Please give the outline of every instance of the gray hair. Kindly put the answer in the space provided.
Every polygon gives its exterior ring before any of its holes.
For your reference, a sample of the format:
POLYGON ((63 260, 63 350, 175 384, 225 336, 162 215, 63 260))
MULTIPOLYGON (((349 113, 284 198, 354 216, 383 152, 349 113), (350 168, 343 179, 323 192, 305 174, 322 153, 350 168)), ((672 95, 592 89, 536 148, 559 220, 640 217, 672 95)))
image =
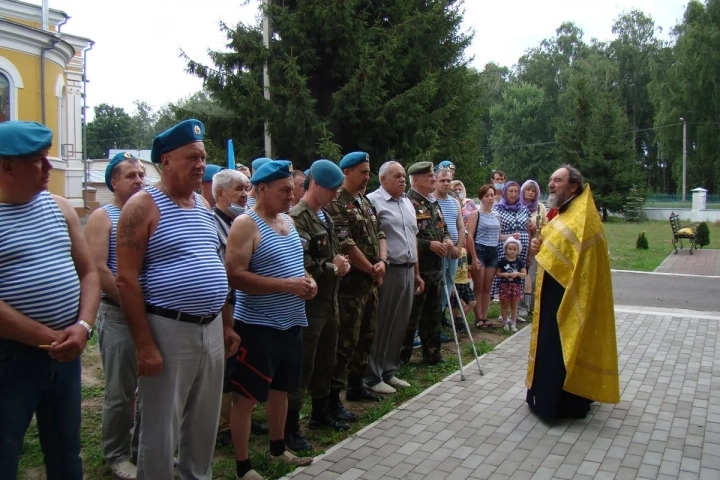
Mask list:
POLYGON ((398 161, 393 160, 389 160, 381 165, 378 172, 378 177, 382 177, 386 174, 388 170, 392 165, 396 164, 400 165, 398 161))
POLYGON ((219 189, 228 190, 234 182, 239 182, 244 186, 249 183, 248 177, 243 173, 236 170, 224 169, 213 176, 212 183, 212 194, 214 199, 217 200, 219 189))
POLYGON ((576 194, 578 195, 582 193, 585 187, 585 185, 582 173, 576 168, 568 164, 564 164, 561 168, 568 170, 568 183, 577 185, 577 189, 576 194))

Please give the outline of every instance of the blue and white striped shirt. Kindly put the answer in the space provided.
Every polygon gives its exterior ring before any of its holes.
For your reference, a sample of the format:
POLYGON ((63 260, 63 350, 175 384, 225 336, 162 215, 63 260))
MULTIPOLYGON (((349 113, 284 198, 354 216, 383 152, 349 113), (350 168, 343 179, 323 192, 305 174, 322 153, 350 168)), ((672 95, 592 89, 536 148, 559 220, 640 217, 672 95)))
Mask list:
MULTIPOLYGON (((303 248, 298 234, 287 215, 282 214, 291 229, 288 235, 280 235, 269 226, 252 210, 245 211, 258 226, 262 238, 250 261, 250 271, 260 276, 280 278, 304 277, 303 248)), ((308 326, 305 311, 305 301, 298 296, 284 292, 265 294, 249 294, 237 289, 237 300, 234 312, 235 320, 248 324, 264 326, 280 330, 286 330, 294 326, 308 326)))
POLYGON ((0 299, 22 314, 55 330, 63 329, 76 323, 78 319, 80 295, 80 282, 71 253, 72 246, 66 219, 49 192, 43 191, 28 203, 20 205, 0 203, 0 299))
POLYGON ((458 201, 449 195, 445 200, 435 197, 441 209, 444 220, 454 244, 457 244, 459 238, 459 234, 457 226, 457 220, 459 212, 459 206, 458 201))
POLYGON ((191 209, 184 209, 179 207, 156 187, 149 186, 144 189, 151 195, 160 212, 160 220, 156 229, 148 241, 143 270, 140 277, 145 302, 151 305, 180 311, 184 313, 201 316, 218 313, 224 304, 228 293, 228 287, 226 271, 218 253, 219 241, 212 213, 203 203, 200 196, 195 193, 196 205, 191 209))
POLYGON ((111 232, 109 240, 108 258, 107 265, 111 272, 115 275, 117 274, 116 238, 117 226, 118 221, 121 211, 119 208, 112 204, 108 204, 101 207, 107 214, 111 222, 111 232))
POLYGON ((254 207, 256 203, 256 198, 248 195, 246 203, 246 208, 249 208, 247 209, 254 207))

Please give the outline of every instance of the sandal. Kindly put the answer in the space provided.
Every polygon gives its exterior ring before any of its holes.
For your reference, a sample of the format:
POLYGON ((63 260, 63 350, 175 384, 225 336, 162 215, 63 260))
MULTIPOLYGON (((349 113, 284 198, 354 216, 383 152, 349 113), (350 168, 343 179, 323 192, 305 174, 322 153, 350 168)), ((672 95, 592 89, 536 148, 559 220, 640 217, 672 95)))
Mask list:
POLYGON ((478 329, 485 329, 489 328, 489 326, 486 319, 482 319, 484 320, 480 320, 475 323, 475 327, 478 329))

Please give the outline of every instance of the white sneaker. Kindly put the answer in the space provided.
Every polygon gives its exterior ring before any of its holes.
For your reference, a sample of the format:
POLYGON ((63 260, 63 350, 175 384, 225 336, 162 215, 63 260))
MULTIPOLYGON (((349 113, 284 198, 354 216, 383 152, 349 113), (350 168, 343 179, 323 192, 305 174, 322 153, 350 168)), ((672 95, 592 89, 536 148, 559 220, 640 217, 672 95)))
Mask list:
POLYGON ((387 384, 392 387, 406 388, 411 386, 409 383, 394 376, 388 380, 387 384))
POLYGON ((391 386, 382 381, 375 385, 369 386, 371 385, 365 385, 366 388, 374 393, 383 395, 392 394, 396 393, 396 390, 391 386))
POLYGON ((123 461, 118 463, 109 465, 111 471, 113 476, 118 479, 129 480, 136 480, 137 474, 137 467, 128 461, 123 461))
POLYGON ((526 322, 526 319, 521 316, 518 316, 517 319, 517 321, 522 322, 526 322))
POLYGON ((265 480, 263 479, 265 478, 258 474, 258 472, 253 469, 252 469, 246 473, 243 477, 237 477, 236 475, 236 480, 265 480))
POLYGON ((517 333, 518 331, 518 330, 515 324, 511 325, 511 330, 513 333, 517 333))

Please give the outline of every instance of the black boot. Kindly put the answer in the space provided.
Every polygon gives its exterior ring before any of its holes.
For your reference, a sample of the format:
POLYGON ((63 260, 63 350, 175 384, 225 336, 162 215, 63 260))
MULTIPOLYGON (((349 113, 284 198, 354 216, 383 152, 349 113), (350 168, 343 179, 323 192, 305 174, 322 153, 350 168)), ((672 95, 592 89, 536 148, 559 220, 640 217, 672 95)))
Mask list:
POLYGON ((340 392, 339 390, 331 390, 327 400, 326 408, 329 414, 337 420, 344 422, 354 422, 358 419, 356 415, 344 408, 339 396, 340 392))
POLYGON ((285 443, 288 449, 294 451, 311 450, 312 446, 310 442, 302 436, 300 429, 299 420, 300 413, 299 410, 288 409, 285 426, 284 437, 285 443))
POLYGON ((349 401, 360 401, 364 400, 367 401, 380 402, 382 401, 382 397, 372 392, 365 387, 361 385, 362 386, 349 387, 346 393, 346 399, 349 401))
POLYGON ((251 422, 251 432, 256 435, 264 435, 269 433, 269 429, 267 423, 260 423, 260 422, 253 419, 251 422))
POLYGON ((327 406, 328 402, 328 397, 321 399, 312 399, 312 414, 309 423, 309 428, 314 429, 325 427, 329 427, 335 430, 340 431, 349 429, 349 425, 346 423, 338 420, 331 415, 327 406))

